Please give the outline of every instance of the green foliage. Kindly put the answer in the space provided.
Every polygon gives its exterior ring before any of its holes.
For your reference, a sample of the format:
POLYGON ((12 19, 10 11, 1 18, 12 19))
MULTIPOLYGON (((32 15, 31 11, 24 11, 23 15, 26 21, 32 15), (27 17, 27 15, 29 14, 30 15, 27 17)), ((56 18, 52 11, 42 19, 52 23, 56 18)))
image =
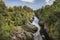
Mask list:
POLYGON ((0 40, 9 40, 9 36, 11 31, 16 27, 22 26, 26 24, 24 23, 26 23, 33 17, 34 13, 32 9, 26 6, 23 7, 23 8, 20 6, 17 7, 17 6, 7 8, 2 0, 0 2, 0 40))
POLYGON ((60 28, 59 30, 60 26, 60 20, 59 22, 60 18, 60 0, 56 0, 53 4, 54 5, 49 6, 49 5, 44 6, 46 7, 42 7, 42 8, 35 11, 36 17, 37 15, 40 21, 40 23, 48 24, 47 25, 50 31, 50 33, 52 33, 54 37, 54 40, 60 40, 60 28))

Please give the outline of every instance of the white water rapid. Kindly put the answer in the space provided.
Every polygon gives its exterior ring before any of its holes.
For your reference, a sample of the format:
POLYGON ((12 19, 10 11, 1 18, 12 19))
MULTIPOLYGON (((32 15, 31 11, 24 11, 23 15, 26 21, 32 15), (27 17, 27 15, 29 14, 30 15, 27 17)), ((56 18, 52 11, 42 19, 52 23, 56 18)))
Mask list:
POLYGON ((32 24, 36 26, 38 28, 37 32, 33 34, 34 36, 34 40, 43 40, 41 35, 40 32, 40 27, 38 23, 39 21, 39 19, 35 16, 33 21, 32 24))

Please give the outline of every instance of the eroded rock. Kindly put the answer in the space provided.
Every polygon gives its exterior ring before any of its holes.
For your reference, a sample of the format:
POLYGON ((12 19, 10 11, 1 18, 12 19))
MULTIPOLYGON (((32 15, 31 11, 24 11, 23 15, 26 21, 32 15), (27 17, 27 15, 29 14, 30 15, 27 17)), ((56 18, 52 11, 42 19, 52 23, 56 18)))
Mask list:
POLYGON ((33 34, 30 32, 28 32, 20 28, 15 28, 12 32, 11 30, 10 36, 10 40, 33 40, 33 34))

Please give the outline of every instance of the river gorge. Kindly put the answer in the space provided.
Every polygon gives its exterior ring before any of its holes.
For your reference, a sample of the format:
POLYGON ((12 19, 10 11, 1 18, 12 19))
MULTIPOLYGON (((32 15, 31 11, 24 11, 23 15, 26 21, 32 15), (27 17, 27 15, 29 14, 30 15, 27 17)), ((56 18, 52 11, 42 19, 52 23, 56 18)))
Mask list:
POLYGON ((39 21, 39 19, 35 16, 33 21, 32 24, 36 26, 38 28, 37 32, 33 34, 34 36, 34 40, 43 40, 41 34, 40 33, 40 29, 41 29, 38 23, 39 21))

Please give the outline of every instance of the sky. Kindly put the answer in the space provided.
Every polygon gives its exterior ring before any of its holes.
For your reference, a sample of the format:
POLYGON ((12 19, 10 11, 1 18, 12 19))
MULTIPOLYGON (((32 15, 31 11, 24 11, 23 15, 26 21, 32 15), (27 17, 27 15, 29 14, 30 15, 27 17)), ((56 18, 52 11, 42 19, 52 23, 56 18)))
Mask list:
POLYGON ((33 9, 34 10, 41 8, 43 7, 41 6, 50 5, 54 3, 52 2, 56 0, 4 0, 4 1, 6 5, 6 6, 10 7, 9 6, 13 7, 14 6, 24 6, 24 5, 29 7, 33 9))

